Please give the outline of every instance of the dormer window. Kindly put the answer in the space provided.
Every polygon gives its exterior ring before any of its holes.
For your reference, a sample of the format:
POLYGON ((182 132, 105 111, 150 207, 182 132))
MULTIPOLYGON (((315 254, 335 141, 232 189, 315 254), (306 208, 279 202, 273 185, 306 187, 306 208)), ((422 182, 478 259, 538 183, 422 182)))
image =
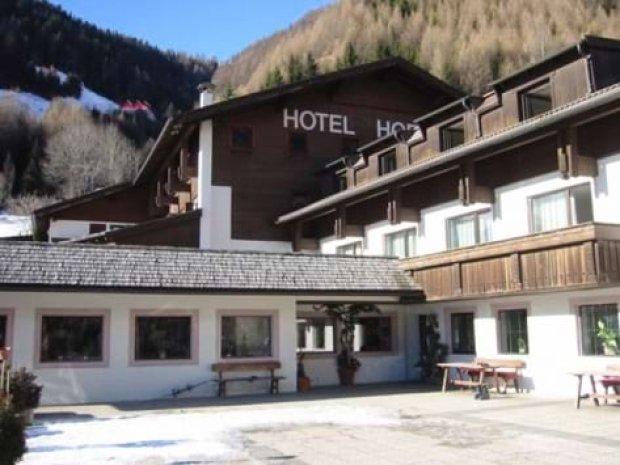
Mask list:
POLYGON ((521 116, 521 120, 525 120, 536 116, 546 112, 552 109, 551 83, 548 81, 543 82, 520 93, 521 116))
POLYGON ((441 151, 445 151, 456 147, 461 145, 465 143, 465 138, 464 125, 463 120, 460 120, 441 128, 441 151))
POLYGON ((396 155, 394 151, 392 151, 383 155, 379 157, 379 176, 382 176, 386 174, 396 170, 396 155))

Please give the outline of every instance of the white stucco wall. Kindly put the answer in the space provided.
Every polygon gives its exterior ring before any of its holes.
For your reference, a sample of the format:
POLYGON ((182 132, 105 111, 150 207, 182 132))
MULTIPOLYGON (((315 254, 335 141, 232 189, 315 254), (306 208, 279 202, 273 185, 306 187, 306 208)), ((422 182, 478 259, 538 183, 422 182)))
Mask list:
POLYGON ((50 226, 48 232, 49 241, 53 241, 55 239, 73 239, 85 237, 90 234, 89 229, 91 223, 103 224, 106 226, 106 230, 109 230, 111 225, 132 225, 127 223, 98 221, 94 220, 92 221, 70 220, 52 220, 50 222, 50 226))
MULTIPOLYGON (((576 395, 576 378, 569 372, 582 368, 602 369, 608 364, 620 364, 620 357, 580 355, 578 334, 577 305, 587 303, 616 303, 620 306, 620 287, 587 291, 561 292, 534 295, 417 305, 412 306, 410 318, 415 319, 421 314, 434 314, 438 316, 442 342, 450 344, 449 324, 451 311, 468 310, 474 311, 475 317, 474 325, 477 356, 489 358, 500 358, 521 359, 526 362, 527 368, 523 371, 525 387, 539 394, 570 396, 576 395), (529 353, 525 355, 511 355, 498 354, 497 307, 522 308, 525 304, 529 309, 528 322, 528 331, 529 353)), ((450 355, 451 360, 472 359, 473 355, 450 355)), ((584 382, 584 392, 589 392, 589 382, 584 382)), ((419 351, 419 345, 411 350, 419 351)))
MULTIPOLYGON (((2 292, 1 297, 3 307, 14 309, 13 348, 13 364, 16 368, 23 366, 34 371, 44 388, 42 402, 48 404, 57 404, 161 398, 170 394, 171 389, 214 378, 216 374, 211 371, 211 364, 218 361, 217 333, 218 327, 216 317, 217 311, 277 310, 276 337, 277 354, 273 357, 282 363, 281 374, 287 378, 281 382, 281 392, 287 392, 296 390, 296 365, 295 298, 278 296, 207 296, 92 293, 2 292), (110 337, 109 366, 98 368, 73 367, 69 368, 35 367, 36 309, 89 309, 109 309, 110 319, 110 337), (177 309, 198 311, 199 339, 197 364, 150 366, 130 366, 130 313, 131 309, 172 310, 177 309)), ((264 382, 250 383, 232 383, 228 390, 231 395, 242 393, 263 393, 268 391, 264 382)), ((215 395, 215 383, 208 383, 185 396, 203 396, 215 395)))
MULTIPOLYGON (((406 330, 406 322, 405 307, 401 305, 379 305, 381 316, 390 316, 395 318, 393 329, 393 351, 386 353, 368 353, 356 352, 355 356, 360 360, 361 366, 355 376, 355 383, 360 384, 402 381, 410 378, 408 371, 408 363, 406 349, 408 342, 409 334, 406 330)), ((304 359, 304 365, 306 374, 310 379, 313 386, 337 385, 339 383, 337 371, 336 353, 307 353, 304 359)), ((300 305, 297 310, 309 315, 313 312, 312 307, 300 305)))
MULTIPOLYGON (((591 186, 594 218, 596 222, 620 224, 620 212, 617 207, 620 203, 620 154, 598 160, 599 174, 596 178, 582 176, 564 179, 558 171, 500 187, 495 190, 495 204, 478 203, 466 206, 456 200, 421 210, 421 222, 405 222, 395 225, 391 225, 384 221, 365 226, 364 255, 385 255, 385 235, 413 227, 418 227, 417 248, 417 255, 441 252, 447 250, 447 238, 446 223, 447 219, 474 212, 493 208, 494 216, 491 235, 493 240, 501 240, 524 236, 530 234, 529 217, 529 198, 540 194, 586 183, 591 186)), ((340 239, 331 236, 320 240, 321 253, 334 254, 337 247, 361 240, 357 236, 340 239)))

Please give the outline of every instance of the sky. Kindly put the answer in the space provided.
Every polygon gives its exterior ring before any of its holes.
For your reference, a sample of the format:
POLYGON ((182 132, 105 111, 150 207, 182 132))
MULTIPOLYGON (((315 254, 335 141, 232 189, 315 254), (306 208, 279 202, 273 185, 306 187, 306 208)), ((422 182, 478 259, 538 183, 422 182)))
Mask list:
POLYGON ((113 30, 123 34, 141 39, 164 50, 174 50, 207 57, 215 57, 221 61, 228 59, 250 44, 279 30, 286 28, 312 10, 333 2, 335 0, 49 0, 74 16, 94 24, 101 28, 113 30))

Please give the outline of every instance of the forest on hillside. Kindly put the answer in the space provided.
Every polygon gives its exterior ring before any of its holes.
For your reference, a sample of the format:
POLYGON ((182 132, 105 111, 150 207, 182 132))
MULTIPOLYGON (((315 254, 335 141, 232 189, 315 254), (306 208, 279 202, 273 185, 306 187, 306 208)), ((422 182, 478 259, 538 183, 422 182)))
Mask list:
POLYGON ((78 196, 96 189, 131 179, 157 135, 166 116, 191 109, 197 98, 197 84, 210 80, 217 65, 214 59, 205 59, 157 49, 142 41, 99 28, 71 16, 58 7, 43 0, 0 0, 0 88, 28 92, 52 102, 42 116, 38 117, 11 95, 0 99, 0 206, 16 214, 29 214, 33 209, 54 201, 78 196), (96 110, 88 111, 77 103, 84 86, 115 102, 134 101, 148 102, 156 117, 140 111, 102 113, 96 110))
POLYGON ((401 56, 435 75, 468 92, 480 92, 488 82, 505 75, 575 42, 584 33, 620 38, 620 0, 342 0, 311 13, 289 28, 252 45, 219 67, 213 78, 222 93, 238 95, 347 66, 392 56, 401 56))
POLYGON ((173 106, 177 110, 190 110, 197 97, 196 87, 199 83, 210 80, 217 66, 216 60, 199 58, 179 53, 162 51, 142 41, 99 28, 71 16, 58 7, 41 0, 1 0, 0 8, 0 88, 18 88, 48 97, 52 95, 74 95, 78 88, 77 82, 81 81, 95 91, 117 102, 128 100, 148 101, 157 114, 162 115, 173 106), (53 76, 44 76, 36 72, 36 66, 52 66, 70 75, 71 79, 64 85, 53 76))

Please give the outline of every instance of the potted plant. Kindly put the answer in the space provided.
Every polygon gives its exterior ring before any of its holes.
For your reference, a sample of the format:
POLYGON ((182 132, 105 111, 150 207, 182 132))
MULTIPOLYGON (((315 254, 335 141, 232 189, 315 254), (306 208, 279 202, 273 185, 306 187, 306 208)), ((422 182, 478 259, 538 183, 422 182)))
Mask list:
POLYGON ((337 357, 337 367, 340 384, 344 386, 353 385, 355 374, 362 364, 354 355, 354 343, 355 325, 359 314, 366 313, 381 313, 376 304, 358 303, 347 304, 345 303, 329 303, 319 305, 314 308, 324 312, 338 324, 340 329, 339 333, 340 351, 337 357))
POLYGON ((597 324, 598 327, 597 332, 597 337, 601 342, 603 349, 605 355, 618 355, 618 332, 610 328, 606 325, 604 321, 599 320, 597 324))
POLYGON ((441 380, 441 369, 436 365, 445 361, 448 351, 448 347, 444 344, 440 342, 440 336, 438 320, 436 315, 427 315, 424 321, 425 326, 424 330, 425 338, 420 355, 420 359, 417 365, 421 370, 421 378, 426 382, 434 383, 441 380))
POLYGON ((19 369, 11 374, 10 392, 11 398, 11 405, 14 411, 22 416, 26 423, 31 423, 34 409, 38 407, 42 390, 42 386, 35 383, 36 377, 33 373, 29 372, 24 368, 19 369))
POLYGON ((297 356, 297 388, 299 392, 307 392, 310 390, 311 384, 310 378, 306 375, 303 360, 306 355, 300 352, 297 356))
POLYGON ((20 461, 23 455, 26 451, 25 426, 24 422, 16 413, 12 407, 8 407, 0 406, 0 465, 12 465, 20 461))

